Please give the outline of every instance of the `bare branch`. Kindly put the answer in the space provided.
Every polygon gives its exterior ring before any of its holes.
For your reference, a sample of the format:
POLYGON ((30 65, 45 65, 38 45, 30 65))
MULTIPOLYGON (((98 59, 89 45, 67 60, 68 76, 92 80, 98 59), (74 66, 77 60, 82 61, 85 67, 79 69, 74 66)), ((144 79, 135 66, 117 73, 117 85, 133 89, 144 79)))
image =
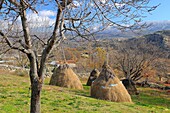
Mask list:
MULTIPOLYGON (((29 8, 34 12, 38 14, 38 11, 34 10, 36 9, 32 7, 29 3, 24 0, 21 1, 27 6, 25 7, 29 8)), ((34 1, 33 2, 34 4, 34 1)))
POLYGON ((26 14, 25 5, 23 1, 21 0, 21 4, 22 8, 20 10, 21 13, 20 13, 23 30, 25 39, 24 37, 25 41, 25 42, 28 50, 29 49, 32 47, 30 34, 28 26, 26 14))
POLYGON ((1 31, 0 30, 0 35, 4 38, 6 42, 11 49, 15 49, 27 54, 29 54, 29 51, 23 48, 20 48, 13 45, 5 34, 1 31))
POLYGON ((8 1, 17 7, 20 7, 20 3, 15 0, 8 0, 8 1))
POLYGON ((53 33, 51 37, 51 41, 50 39, 49 42, 44 50, 43 49, 42 56, 40 64, 40 67, 38 75, 39 75, 40 79, 41 79, 45 78, 43 76, 45 75, 43 75, 45 67, 45 63, 49 53, 50 53, 51 49, 53 48, 54 44, 59 43, 60 43, 60 40, 56 41, 57 39, 57 30, 59 29, 60 23, 59 24, 60 20, 60 19, 62 15, 62 10, 58 9, 57 15, 56 18, 56 22, 54 28, 53 33))
POLYGON ((4 0, 1 0, 0 3, 0 10, 1 10, 4 0))
POLYGON ((35 37, 43 43, 43 45, 47 45, 47 43, 45 42, 40 38, 36 35, 32 35, 35 37))
POLYGON ((10 48, 6 50, 1 52, 0 55, 5 54, 12 49, 10 48))

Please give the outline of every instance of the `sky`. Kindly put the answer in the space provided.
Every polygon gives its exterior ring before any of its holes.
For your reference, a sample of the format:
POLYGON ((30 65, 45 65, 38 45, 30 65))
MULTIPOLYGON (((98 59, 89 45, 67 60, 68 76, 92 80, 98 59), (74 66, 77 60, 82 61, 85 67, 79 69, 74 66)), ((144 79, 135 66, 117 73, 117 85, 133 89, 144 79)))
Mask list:
MULTIPOLYGON (((148 13, 144 14, 148 17, 142 19, 145 21, 170 21, 170 12, 169 14, 170 10, 170 0, 150 0, 150 4, 148 5, 153 6, 160 4, 159 7, 156 7, 158 8, 150 13, 148 13)), ((46 7, 45 10, 51 10, 51 7, 46 7)), ((48 12, 43 12, 46 13, 48 12)), ((41 8, 40 10, 42 10, 41 8)), ((50 16, 49 14, 48 16, 50 16)), ((52 16, 54 16, 53 14, 52 16)), ((54 9, 54 6, 53 7, 54 9)))
MULTIPOLYGON (((142 19, 145 21, 165 21, 169 20, 170 22, 170 0, 150 0, 150 4, 148 5, 153 6, 160 4, 158 8, 157 6, 157 9, 153 11, 149 14, 146 13, 146 15, 147 17, 142 19)), ((48 8, 48 6, 46 10, 50 10, 52 8, 48 8)))
MULTIPOLYGON (((143 22, 165 22, 166 21, 170 22, 170 0, 150 0, 150 4, 148 5, 153 6, 160 4, 158 8, 157 6, 157 9, 151 12, 150 14, 146 13, 144 14, 148 17, 144 18, 143 17, 143 22)), ((40 6, 38 8, 39 12, 38 16, 37 14, 33 14, 32 12, 29 12, 28 15, 30 18, 29 20, 34 24, 36 22, 37 24, 36 25, 42 24, 43 21, 44 24, 43 26, 46 26, 46 23, 49 23, 50 25, 50 26, 54 24, 56 15, 56 10, 57 10, 55 5, 51 6, 53 5, 48 6, 48 4, 45 8, 40 6), (44 21, 48 21, 45 23, 44 22, 44 21)), ((35 25, 34 26, 35 28, 35 25)))
POLYGON ((142 20, 147 21, 165 21, 169 20, 170 22, 170 0, 151 0, 151 4, 150 2, 151 5, 156 5, 160 3, 160 5, 161 6, 157 7, 157 9, 152 12, 150 13, 152 14, 147 14, 147 17, 142 20))

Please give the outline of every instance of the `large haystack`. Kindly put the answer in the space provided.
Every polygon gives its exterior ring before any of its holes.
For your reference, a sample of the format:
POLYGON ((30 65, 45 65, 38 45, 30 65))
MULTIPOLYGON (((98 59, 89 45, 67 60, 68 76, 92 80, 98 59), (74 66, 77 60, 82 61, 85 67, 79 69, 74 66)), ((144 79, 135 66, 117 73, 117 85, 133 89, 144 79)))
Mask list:
POLYGON ((60 67, 55 68, 49 84, 52 85, 54 85, 64 87, 75 89, 83 89, 83 87, 78 77, 73 71, 67 64, 63 64, 63 65, 58 66, 60 67))
POLYGON ((91 72, 86 85, 89 86, 91 86, 92 82, 96 79, 97 79, 97 78, 99 75, 99 71, 97 69, 93 69, 92 72, 91 72))
POLYGON ((104 64, 102 68, 102 70, 98 78, 92 83, 91 88, 91 96, 98 99, 107 100, 117 102, 130 102, 132 101, 130 96, 126 89, 119 79, 114 75, 112 70, 108 65, 104 64))

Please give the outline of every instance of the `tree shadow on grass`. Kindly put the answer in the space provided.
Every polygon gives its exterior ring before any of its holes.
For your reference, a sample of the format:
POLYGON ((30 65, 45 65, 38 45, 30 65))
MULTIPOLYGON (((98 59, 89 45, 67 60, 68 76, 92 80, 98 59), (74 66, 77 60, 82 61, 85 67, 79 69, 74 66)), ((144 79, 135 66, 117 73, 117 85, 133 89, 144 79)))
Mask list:
POLYGON ((83 85, 83 90, 69 90, 72 92, 76 94, 77 95, 87 97, 91 97, 90 94, 90 86, 88 86, 84 84, 83 85))

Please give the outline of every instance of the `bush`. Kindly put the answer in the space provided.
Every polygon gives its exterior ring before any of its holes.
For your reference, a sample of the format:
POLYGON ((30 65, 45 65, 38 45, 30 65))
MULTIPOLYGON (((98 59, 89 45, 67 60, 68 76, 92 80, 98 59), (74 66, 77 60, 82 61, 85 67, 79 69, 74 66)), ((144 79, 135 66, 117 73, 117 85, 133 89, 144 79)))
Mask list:
POLYGON ((13 73, 16 75, 20 76, 24 77, 22 76, 27 76, 28 74, 29 73, 25 70, 17 70, 13 73))

